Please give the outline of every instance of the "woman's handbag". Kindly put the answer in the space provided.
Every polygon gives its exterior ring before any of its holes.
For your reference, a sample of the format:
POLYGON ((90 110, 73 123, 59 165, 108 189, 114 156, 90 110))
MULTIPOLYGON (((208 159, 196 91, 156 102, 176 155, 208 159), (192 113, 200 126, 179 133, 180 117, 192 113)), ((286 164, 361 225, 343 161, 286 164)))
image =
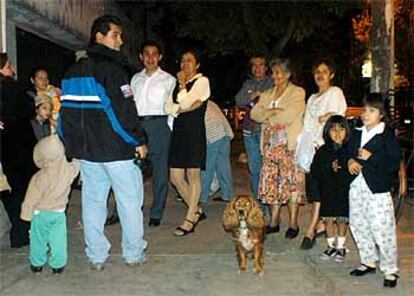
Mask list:
POLYGON ((302 130, 298 137, 298 143, 295 154, 295 158, 297 166, 304 170, 307 174, 310 170, 310 168, 315 152, 315 148, 313 142, 313 136, 311 132, 310 131, 302 130))

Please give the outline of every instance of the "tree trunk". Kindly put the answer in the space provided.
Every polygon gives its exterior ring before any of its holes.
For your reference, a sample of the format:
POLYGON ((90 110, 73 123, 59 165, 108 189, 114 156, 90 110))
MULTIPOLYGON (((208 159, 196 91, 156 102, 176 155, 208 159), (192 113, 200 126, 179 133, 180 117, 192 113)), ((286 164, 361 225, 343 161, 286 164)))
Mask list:
POLYGON ((382 93, 385 97, 389 97, 391 106, 394 106, 394 84, 393 80, 394 74, 394 27, 393 4, 393 0, 376 0, 372 2, 372 14, 371 47, 373 68, 370 89, 371 93, 376 92, 382 93))
POLYGON ((261 35, 263 33, 257 29, 256 24, 256 17, 254 13, 254 9, 251 7, 251 3, 248 1, 246 1, 241 3, 243 10, 243 19, 246 26, 247 32, 250 40, 257 53, 263 54, 266 56, 270 56, 270 52, 261 35))

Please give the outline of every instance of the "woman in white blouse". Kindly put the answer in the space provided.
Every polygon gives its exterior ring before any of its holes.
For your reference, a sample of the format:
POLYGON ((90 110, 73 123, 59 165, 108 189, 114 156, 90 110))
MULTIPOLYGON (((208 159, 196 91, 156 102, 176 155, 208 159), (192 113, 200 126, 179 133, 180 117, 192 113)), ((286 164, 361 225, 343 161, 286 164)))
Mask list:
MULTIPOLYGON (((321 59, 314 65, 313 70, 314 80, 318 87, 318 92, 311 95, 307 102, 307 106, 304 118, 304 124, 301 138, 298 145, 301 145, 300 141, 313 141, 306 144, 312 145, 315 150, 324 144, 323 137, 323 128, 329 117, 335 114, 341 115, 345 115, 347 104, 342 90, 338 87, 331 85, 335 74, 333 64, 327 59, 321 59), (303 136, 306 132, 310 137, 303 136)), ((307 174, 306 182, 307 200, 312 203, 312 210, 311 221, 301 245, 301 249, 309 249, 313 247, 315 240, 315 230, 317 226, 319 218, 320 201, 317 190, 313 184, 309 174, 307 174)), ((314 155, 309 155, 310 162, 314 155)))
POLYGON ((185 219, 181 225, 175 229, 174 235, 179 236, 184 236, 193 232, 198 222, 202 220, 206 219, 206 215, 198 205, 201 191, 200 170, 204 170, 206 165, 206 143, 205 120, 204 121, 207 100, 210 96, 210 89, 209 80, 198 71, 200 65, 198 54, 192 50, 187 50, 181 56, 181 70, 177 75, 177 84, 173 94, 172 100, 167 101, 165 108, 167 113, 174 117, 173 128, 171 138, 169 158, 170 176, 170 180, 176 188, 188 207, 185 219))

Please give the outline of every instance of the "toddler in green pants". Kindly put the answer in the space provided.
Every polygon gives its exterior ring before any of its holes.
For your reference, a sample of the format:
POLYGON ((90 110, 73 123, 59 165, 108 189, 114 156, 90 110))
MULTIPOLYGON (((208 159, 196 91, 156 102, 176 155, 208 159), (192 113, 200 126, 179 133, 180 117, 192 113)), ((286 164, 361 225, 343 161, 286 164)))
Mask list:
POLYGON ((79 172, 79 163, 76 159, 69 162, 66 160, 64 147, 57 135, 52 135, 40 140, 34 148, 33 157, 35 164, 40 170, 31 178, 21 210, 21 219, 27 221, 31 221, 30 240, 30 254, 31 270, 36 273, 41 272, 48 259, 48 250, 50 250, 49 264, 52 269, 54 274, 58 274, 62 273, 67 262, 67 237, 65 209, 67 204, 72 182, 79 172))

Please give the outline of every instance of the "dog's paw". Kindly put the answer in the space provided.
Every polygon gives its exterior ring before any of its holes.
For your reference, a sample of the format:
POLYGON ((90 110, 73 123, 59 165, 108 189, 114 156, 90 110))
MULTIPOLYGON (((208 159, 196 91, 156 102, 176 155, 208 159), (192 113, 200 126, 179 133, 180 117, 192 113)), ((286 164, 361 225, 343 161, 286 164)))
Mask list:
POLYGON ((264 275, 264 269, 261 269, 259 270, 255 268, 253 268, 253 273, 254 273, 258 276, 260 277, 264 275))
POLYGON ((246 274, 247 270, 245 269, 239 269, 238 272, 238 274, 246 274))

